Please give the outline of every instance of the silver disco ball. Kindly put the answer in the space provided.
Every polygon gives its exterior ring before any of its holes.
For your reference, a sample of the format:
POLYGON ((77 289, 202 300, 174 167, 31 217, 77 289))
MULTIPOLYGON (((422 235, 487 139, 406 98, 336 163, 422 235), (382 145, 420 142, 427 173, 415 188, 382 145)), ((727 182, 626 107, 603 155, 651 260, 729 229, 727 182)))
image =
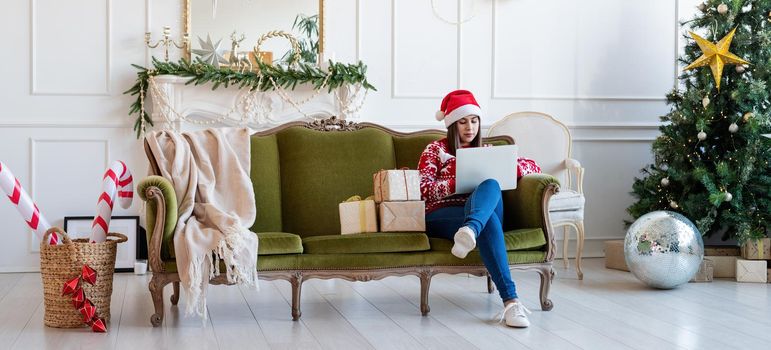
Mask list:
POLYGON ((631 272, 640 280, 651 287, 663 289, 670 289, 687 282, 697 273, 704 256, 703 240, 699 231, 693 223, 681 214, 668 211, 655 211, 642 216, 631 225, 626 234, 624 246, 625 260, 631 272))

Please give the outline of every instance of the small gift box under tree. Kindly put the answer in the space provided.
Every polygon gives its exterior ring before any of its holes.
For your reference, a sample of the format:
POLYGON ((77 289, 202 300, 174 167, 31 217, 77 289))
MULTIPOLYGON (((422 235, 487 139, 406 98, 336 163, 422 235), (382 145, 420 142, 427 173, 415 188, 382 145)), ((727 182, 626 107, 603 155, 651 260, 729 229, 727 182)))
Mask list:
POLYGON ((751 239, 747 241, 742 245, 741 250, 741 255, 744 259, 757 260, 771 260, 771 238, 762 238, 758 239, 751 239))

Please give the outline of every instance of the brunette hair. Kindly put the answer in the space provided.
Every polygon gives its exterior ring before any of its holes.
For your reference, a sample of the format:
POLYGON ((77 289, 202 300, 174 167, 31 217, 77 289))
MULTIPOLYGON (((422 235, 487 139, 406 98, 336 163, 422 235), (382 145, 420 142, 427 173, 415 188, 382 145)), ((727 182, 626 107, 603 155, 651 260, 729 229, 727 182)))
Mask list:
MULTIPOLYGON (((458 131, 457 132, 458 127, 457 125, 460 120, 450 125, 447 130, 447 141, 450 155, 456 156, 456 150, 461 148, 461 143, 458 131)), ((470 147, 482 147, 481 126, 481 118, 477 116, 480 126, 476 136, 470 143, 470 147)))

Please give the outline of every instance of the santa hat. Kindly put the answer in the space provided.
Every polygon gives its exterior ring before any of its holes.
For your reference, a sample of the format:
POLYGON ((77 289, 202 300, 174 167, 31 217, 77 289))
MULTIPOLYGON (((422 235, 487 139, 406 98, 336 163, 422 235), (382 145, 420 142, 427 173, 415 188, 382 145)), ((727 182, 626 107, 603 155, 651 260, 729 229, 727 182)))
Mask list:
POLYGON ((482 116, 482 111, 471 92, 466 90, 455 90, 446 95, 442 101, 440 110, 436 112, 436 119, 440 121, 444 120, 446 127, 448 127, 457 121, 469 115, 482 116))

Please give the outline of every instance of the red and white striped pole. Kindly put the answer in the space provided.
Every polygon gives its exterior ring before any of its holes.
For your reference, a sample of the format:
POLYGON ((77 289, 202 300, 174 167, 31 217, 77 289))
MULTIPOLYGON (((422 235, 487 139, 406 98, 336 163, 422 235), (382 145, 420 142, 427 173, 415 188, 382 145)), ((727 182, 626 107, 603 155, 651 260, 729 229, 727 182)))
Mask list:
POLYGON ((106 171, 103 177, 102 192, 99 197, 97 204, 97 213, 92 224, 92 229, 90 242, 95 243, 105 242, 112 214, 112 212, 115 198, 117 194, 121 207, 125 209, 129 208, 133 199, 133 180, 131 172, 122 161, 115 161, 106 171))
MULTIPOLYGON (((47 230, 50 228, 50 224, 40 212, 38 208, 33 202, 25 190, 21 186, 19 181, 15 177, 9 168, 0 161, 0 187, 17 209, 27 224, 37 235, 41 240, 47 230)), ((49 239, 49 244, 54 245, 61 243, 58 234, 52 233, 49 239)))

